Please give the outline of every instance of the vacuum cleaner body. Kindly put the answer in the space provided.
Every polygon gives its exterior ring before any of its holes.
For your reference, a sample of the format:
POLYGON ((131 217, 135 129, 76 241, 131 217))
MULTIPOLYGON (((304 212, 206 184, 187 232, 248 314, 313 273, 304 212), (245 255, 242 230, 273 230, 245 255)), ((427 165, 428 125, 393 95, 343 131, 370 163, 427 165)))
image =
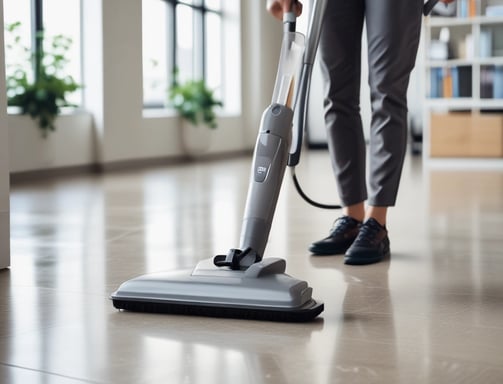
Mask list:
MULTIPOLYGON (((295 32, 295 15, 287 14, 284 21, 285 26, 277 77, 271 104, 263 113, 254 151, 249 187, 242 225, 239 248, 230 249, 226 255, 219 255, 201 261, 191 270, 147 274, 124 282, 111 296, 114 306, 119 309, 144 312, 154 312, 284 321, 308 321, 317 317, 324 309, 324 304, 312 298, 312 289, 306 282, 286 274, 286 261, 279 258, 263 258, 284 174, 291 157, 292 135, 295 105, 299 104, 303 114, 307 99, 307 89, 319 35, 321 16, 327 0, 315 0, 310 19, 311 30, 316 32, 308 39, 306 48, 303 34, 295 32)), ((299 136, 303 128, 297 127, 299 136)), ((304 122, 302 115, 298 120, 304 122)), ((300 147, 298 138, 296 148, 300 147)))
MULTIPOLYGON (((278 104, 273 104, 264 111, 256 143, 252 166, 248 193, 243 220, 240 243, 240 249, 246 249, 250 248, 255 251, 259 259, 264 254, 275 211, 277 201, 279 197, 281 183, 286 169, 291 141, 291 128, 293 116, 293 111, 288 107, 278 104)), ((247 266, 252 265, 244 259, 241 266, 247 266)))

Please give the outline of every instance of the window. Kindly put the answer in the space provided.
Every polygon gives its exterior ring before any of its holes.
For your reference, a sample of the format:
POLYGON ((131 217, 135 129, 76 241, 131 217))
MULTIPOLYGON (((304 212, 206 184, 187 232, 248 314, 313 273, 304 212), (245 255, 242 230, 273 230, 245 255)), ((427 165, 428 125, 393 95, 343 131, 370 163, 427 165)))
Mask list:
POLYGON ((173 80, 173 74, 176 68, 179 81, 204 79, 209 87, 214 89, 218 98, 223 98, 223 65, 222 61, 223 25, 223 0, 144 0, 142 4, 143 10, 143 51, 144 107, 149 108, 161 108, 165 106, 167 97, 167 91, 173 80))
MULTIPOLYGON (((50 50, 49 44, 54 36, 61 35, 71 39, 72 43, 67 54, 69 60, 65 68, 65 74, 72 76, 77 83, 82 83, 80 52, 80 0, 40 0, 41 9, 32 7, 33 0, 4 0, 4 25, 9 25, 20 22, 16 32, 20 39, 15 45, 15 49, 11 49, 6 56, 6 68, 7 74, 15 65, 29 71, 33 77, 33 69, 31 69, 30 52, 34 51, 34 38, 36 31, 36 27, 32 21, 36 19, 42 20, 44 32, 44 50, 50 50), (25 53, 21 47, 25 47, 29 51, 25 53)), ((80 106, 82 98, 81 92, 75 92, 68 96, 68 102, 80 106)), ((6 47, 14 41, 9 41, 9 32, 5 32, 6 47)))
POLYGON ((30 70, 31 64, 29 60, 29 53, 25 52, 25 48, 31 50, 31 34, 30 0, 4 0, 4 24, 6 28, 16 23, 20 23, 15 32, 12 33, 5 31, 5 48, 6 52, 5 57, 6 73, 11 74, 17 67, 28 73, 33 74, 30 70))

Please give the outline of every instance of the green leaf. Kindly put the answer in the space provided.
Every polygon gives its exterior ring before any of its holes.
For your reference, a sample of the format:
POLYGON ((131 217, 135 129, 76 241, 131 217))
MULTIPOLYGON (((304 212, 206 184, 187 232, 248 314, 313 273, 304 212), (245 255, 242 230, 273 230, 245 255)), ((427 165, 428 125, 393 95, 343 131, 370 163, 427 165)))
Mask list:
POLYGON ((213 129, 217 128, 215 108, 223 106, 222 102, 214 97, 214 91, 208 88, 203 80, 189 80, 184 83, 179 84, 177 80, 177 75, 178 71, 174 71, 174 83, 169 90, 168 97, 170 104, 181 116, 196 125, 202 123, 213 129))
MULTIPOLYGON (((23 114, 27 114, 37 122, 44 138, 49 132, 55 130, 54 122, 60 111, 60 107, 70 105, 66 100, 67 95, 82 87, 70 76, 60 75, 68 61, 66 54, 71 46, 72 40, 62 35, 58 35, 52 38, 52 51, 44 51, 38 52, 32 56, 41 67, 35 81, 29 81, 27 71, 23 65, 19 64, 15 65, 14 70, 8 73, 6 84, 7 88, 8 106, 19 106, 23 114)), ((17 46, 11 45, 6 45, 7 50, 21 49, 22 51, 29 52, 28 48, 22 47, 20 38, 16 35, 13 40, 17 46)), ((5 26, 7 33, 14 34, 20 26, 20 21, 5 26)), ((44 39, 44 34, 40 32, 36 34, 36 39, 44 39)))

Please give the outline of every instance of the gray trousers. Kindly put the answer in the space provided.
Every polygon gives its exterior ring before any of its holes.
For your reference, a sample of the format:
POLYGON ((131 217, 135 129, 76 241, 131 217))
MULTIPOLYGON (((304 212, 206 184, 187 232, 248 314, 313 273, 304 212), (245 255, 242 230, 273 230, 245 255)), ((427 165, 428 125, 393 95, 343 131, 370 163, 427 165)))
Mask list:
POLYGON ((324 105, 329 149, 338 186, 339 196, 343 205, 347 206, 368 200, 370 206, 391 206, 395 205, 407 144, 407 91, 410 74, 414 66, 420 37, 422 17, 423 0, 328 0, 318 51, 324 83, 324 105), (361 41, 364 21, 367 29, 369 80, 372 115, 371 121, 368 166, 368 193, 366 173, 366 147, 360 114, 361 41))

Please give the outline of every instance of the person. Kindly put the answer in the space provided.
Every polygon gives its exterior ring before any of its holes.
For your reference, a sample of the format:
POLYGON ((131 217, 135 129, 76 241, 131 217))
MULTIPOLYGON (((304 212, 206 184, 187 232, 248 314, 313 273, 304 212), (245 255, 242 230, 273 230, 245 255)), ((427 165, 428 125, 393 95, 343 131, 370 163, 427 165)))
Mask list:
MULTIPOLYGON (((390 255, 390 243, 386 224, 388 208, 395 206, 407 143, 407 91, 410 75, 415 63, 420 37, 423 14, 424 0, 328 0, 321 31, 318 54, 324 86, 324 114, 329 152, 343 209, 342 216, 335 220, 328 236, 311 244, 309 250, 315 255, 345 254, 344 263, 354 265, 364 265, 378 262, 390 255), (372 112, 369 142, 368 176, 367 171, 367 151, 360 113, 361 44, 364 22, 366 26, 370 95, 372 112)), ((302 3, 294 0, 267 0, 267 9, 275 18, 282 19, 284 12, 293 11, 298 17, 302 12, 302 3)), ((455 0, 440 0, 444 3, 450 3, 455 0)))

